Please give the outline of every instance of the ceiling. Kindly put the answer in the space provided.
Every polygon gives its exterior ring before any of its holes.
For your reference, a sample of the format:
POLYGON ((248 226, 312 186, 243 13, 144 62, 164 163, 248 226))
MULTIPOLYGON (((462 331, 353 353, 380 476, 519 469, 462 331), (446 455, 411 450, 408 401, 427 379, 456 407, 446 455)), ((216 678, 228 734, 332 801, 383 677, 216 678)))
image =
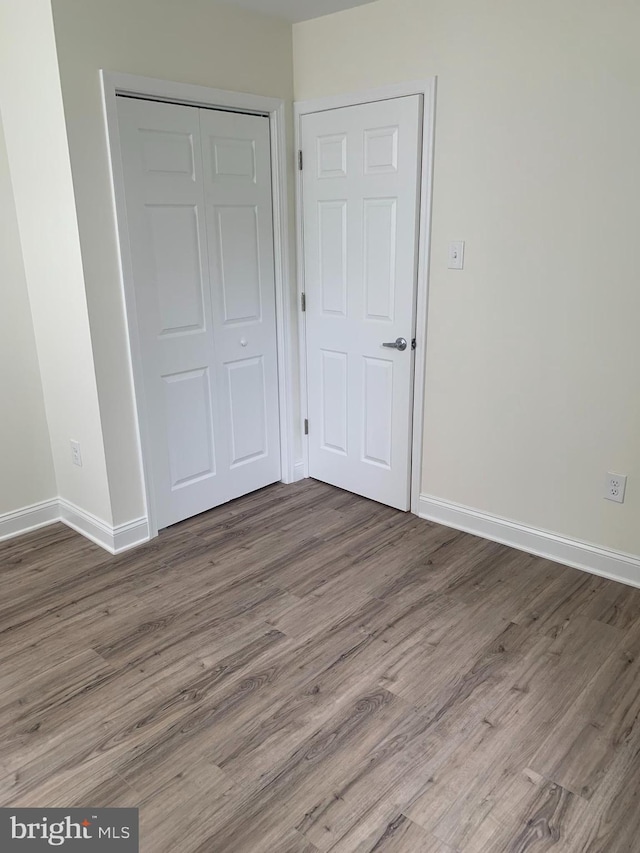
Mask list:
POLYGON ((263 13, 283 18, 291 22, 298 22, 318 17, 373 2, 373 0, 225 0, 225 2, 263 13))

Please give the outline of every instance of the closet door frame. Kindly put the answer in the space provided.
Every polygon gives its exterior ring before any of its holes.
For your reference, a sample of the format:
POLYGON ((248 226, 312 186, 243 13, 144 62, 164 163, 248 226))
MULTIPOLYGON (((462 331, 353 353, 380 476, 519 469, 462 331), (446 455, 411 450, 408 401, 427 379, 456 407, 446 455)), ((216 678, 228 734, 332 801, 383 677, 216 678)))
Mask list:
POLYGON ((303 477, 301 466, 295 464, 295 425, 297 413, 294 403, 293 366, 292 290, 290 272, 289 208, 287 180, 287 152, 285 102, 281 99, 228 91, 128 74, 101 70, 100 74, 113 193, 113 209, 119 244, 121 282, 127 317, 131 374, 135 396, 138 433, 138 444, 150 537, 158 535, 157 517, 154 504, 153 471, 149 449, 149 421, 144 390, 141 348, 137 317, 126 207, 124 175, 122 163, 116 96, 126 95, 196 107, 213 108, 266 116, 270 123, 274 246, 279 413, 280 417, 280 449, 282 481, 288 484, 303 477))

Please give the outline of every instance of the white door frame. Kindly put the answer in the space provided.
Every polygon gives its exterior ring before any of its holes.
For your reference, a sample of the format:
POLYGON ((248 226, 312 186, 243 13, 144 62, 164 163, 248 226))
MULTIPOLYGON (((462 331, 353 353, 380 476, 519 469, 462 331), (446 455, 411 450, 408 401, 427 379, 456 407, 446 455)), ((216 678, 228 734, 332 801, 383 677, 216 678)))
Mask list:
POLYGON ((140 338, 136 312, 134 284, 126 209, 124 176, 121 153, 116 96, 121 93, 149 99, 199 107, 219 108, 268 116, 270 124, 275 272, 275 284, 281 472, 282 482, 294 482, 294 424, 292 370, 292 344, 289 248, 289 213, 287 183, 287 159, 285 102, 281 99, 215 89, 204 86, 174 82, 136 75, 100 70, 112 182, 114 214, 119 241, 121 279, 126 309, 130 348, 130 365, 134 390, 138 432, 138 443, 143 479, 150 538, 158 535, 157 519, 154 502, 153 475, 150 451, 148 412, 144 392, 140 338))
MULTIPOLYGON (((431 225, 436 82, 436 77, 423 81, 397 84, 355 93, 344 94, 296 102, 294 104, 295 141, 296 151, 300 149, 302 117, 308 114, 418 94, 424 96, 422 160, 420 193, 416 320, 416 338, 412 432, 411 485, 411 512, 418 515, 422 473, 427 334, 428 293, 431 225)), ((306 363, 306 318, 300 307, 305 289, 302 172, 298 170, 296 184, 297 269, 300 349, 301 403, 301 419, 307 418, 308 398, 306 363)), ((309 438, 303 434, 304 476, 309 477, 309 438)))

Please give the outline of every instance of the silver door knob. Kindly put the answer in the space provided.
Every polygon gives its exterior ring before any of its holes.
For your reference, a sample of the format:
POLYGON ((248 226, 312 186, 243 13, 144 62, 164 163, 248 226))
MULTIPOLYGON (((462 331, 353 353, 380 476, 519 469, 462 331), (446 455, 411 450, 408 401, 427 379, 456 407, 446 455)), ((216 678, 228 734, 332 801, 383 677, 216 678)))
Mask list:
POLYGON ((408 345, 406 339, 399 337, 393 342, 384 342, 382 345, 383 347, 396 349, 400 351, 405 351, 408 345))

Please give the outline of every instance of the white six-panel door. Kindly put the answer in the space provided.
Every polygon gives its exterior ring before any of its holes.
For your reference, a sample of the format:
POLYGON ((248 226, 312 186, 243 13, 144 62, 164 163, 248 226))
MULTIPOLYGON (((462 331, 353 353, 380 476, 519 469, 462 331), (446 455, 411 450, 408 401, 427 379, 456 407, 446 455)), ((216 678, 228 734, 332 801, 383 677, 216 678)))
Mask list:
POLYGON ((310 476, 403 510, 409 510, 414 359, 411 345, 415 324, 422 99, 419 95, 302 115, 301 135, 304 164, 302 179, 310 476), (383 346, 404 337, 408 346, 403 350, 383 346))
POLYGON ((129 232, 151 464, 148 474, 159 529, 280 479, 279 430, 269 124, 266 118, 118 97, 118 111, 129 232))

